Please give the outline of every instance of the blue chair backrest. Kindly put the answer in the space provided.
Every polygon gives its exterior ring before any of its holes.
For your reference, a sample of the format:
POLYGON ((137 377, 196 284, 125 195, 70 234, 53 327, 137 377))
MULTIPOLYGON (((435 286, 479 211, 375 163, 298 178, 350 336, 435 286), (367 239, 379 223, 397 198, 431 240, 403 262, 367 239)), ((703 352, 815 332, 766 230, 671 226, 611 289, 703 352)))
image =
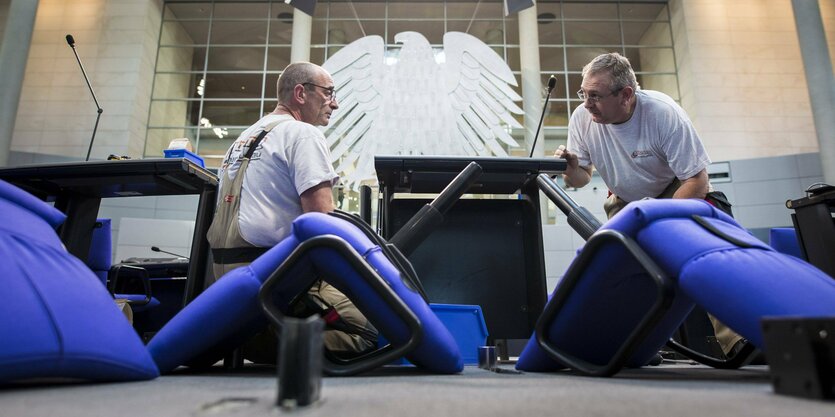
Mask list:
POLYGON ((106 285, 107 275, 112 263, 112 234, 111 219, 107 218, 101 218, 96 220, 92 233, 89 255, 85 263, 101 280, 103 285, 106 285))
POLYGON ((801 248, 795 229, 791 227, 780 227, 778 228, 771 228, 769 236, 769 246, 781 253, 794 256, 801 259, 806 260, 801 248))

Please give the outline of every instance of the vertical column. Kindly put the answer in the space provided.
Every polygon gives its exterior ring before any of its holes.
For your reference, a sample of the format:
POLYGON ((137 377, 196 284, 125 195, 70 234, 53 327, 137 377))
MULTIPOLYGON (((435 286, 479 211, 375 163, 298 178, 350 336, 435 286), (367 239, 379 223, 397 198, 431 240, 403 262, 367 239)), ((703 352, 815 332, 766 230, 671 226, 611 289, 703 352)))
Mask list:
MULTIPOLYGON (((520 58, 522 91, 523 101, 526 153, 535 157, 544 157, 544 134, 541 132, 532 153, 531 150, 543 107, 542 96, 543 88, 540 71, 540 49, 538 33, 537 8, 536 5, 518 12, 518 19, 520 46, 520 58)), ((546 224, 548 216, 548 206, 547 199, 539 197, 539 203, 541 224, 546 224)))
POLYGON ((794 14, 810 99, 817 136, 824 179, 826 183, 835 185, 835 116, 835 79, 820 11, 818 0, 792 0, 794 14))
MULTIPOLYGON (((537 17, 537 7, 534 6, 523 10, 518 13, 518 19, 520 46, 521 79, 523 102, 525 134, 525 141, 528 155, 533 143, 542 107, 542 89, 540 69, 539 43, 537 17)), ((544 148, 541 137, 538 141, 533 156, 542 156, 544 148)))
POLYGON ((24 75, 30 47, 36 14, 38 7, 38 0, 12 0, 10 5, 0 53, 0 108, 0 166, 7 166, 20 97, 24 75))
POLYGON ((292 32, 291 53, 290 62, 306 61, 310 61, 310 50, 312 26, 312 17, 299 9, 294 9, 292 32))

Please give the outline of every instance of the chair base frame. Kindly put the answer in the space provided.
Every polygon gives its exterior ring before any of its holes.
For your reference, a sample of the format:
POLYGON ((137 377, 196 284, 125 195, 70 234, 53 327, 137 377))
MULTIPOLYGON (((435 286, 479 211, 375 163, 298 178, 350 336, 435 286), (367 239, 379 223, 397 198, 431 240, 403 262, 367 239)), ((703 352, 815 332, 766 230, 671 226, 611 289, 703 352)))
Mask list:
POLYGON ((390 344, 374 351, 353 359, 337 359, 327 354, 323 364, 323 369, 326 374, 334 376, 348 376, 368 371, 391 362, 402 357, 416 348, 421 341, 423 335, 422 326, 418 318, 384 280, 349 243, 336 235, 322 235, 304 241, 287 257, 262 285, 259 294, 260 303, 269 320, 274 324, 280 335, 285 317, 272 301, 271 296, 274 287, 286 278, 295 265, 311 250, 319 248, 327 248, 337 251, 370 286, 374 289, 384 302, 409 328, 410 335, 406 343, 396 347, 390 344))

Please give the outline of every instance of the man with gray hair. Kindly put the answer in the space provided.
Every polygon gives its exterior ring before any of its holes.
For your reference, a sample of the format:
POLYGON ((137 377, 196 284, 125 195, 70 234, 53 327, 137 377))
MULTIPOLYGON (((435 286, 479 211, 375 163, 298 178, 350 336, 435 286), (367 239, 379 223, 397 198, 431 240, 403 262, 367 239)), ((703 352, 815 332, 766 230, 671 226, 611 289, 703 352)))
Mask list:
POLYGON ((577 93, 584 103, 576 108, 570 118, 567 146, 560 146, 554 155, 566 159, 567 167, 563 176, 567 187, 582 187, 590 182, 593 168, 596 168, 611 193, 603 207, 610 218, 629 202, 647 197, 664 198, 705 198, 709 187, 706 169, 710 160, 690 120, 684 111, 673 99, 661 92, 640 89, 628 59, 616 53, 608 53, 597 57, 583 68, 581 89, 577 93))
MULTIPOLYGON (((275 109, 243 132, 234 142, 227 152, 218 173, 220 180, 216 214, 207 236, 212 250, 215 280, 234 268, 246 265, 288 236, 294 219, 305 212, 330 212, 335 209, 331 187, 339 180, 330 162, 329 148, 323 133, 315 126, 327 126, 333 111, 338 108, 332 76, 320 66, 305 61, 286 66, 277 83, 278 102, 275 109)), ((292 315, 305 316, 316 312, 327 317, 324 338, 325 348, 339 356, 351 356, 376 347, 377 332, 347 297, 329 284, 320 280, 312 287, 303 301, 294 305, 292 315)), ((247 348, 244 353, 248 360, 258 356, 257 362, 275 362, 274 352, 259 347, 259 351, 268 351, 263 355, 247 355, 247 348)))
MULTIPOLYGON (((610 219, 629 202, 648 198, 690 198, 705 199, 730 214, 730 206, 724 197, 711 192, 706 168, 711 162, 696 131, 684 110, 670 97, 661 92, 640 89, 629 60, 617 53, 608 53, 597 56, 582 69, 583 82, 577 94, 584 102, 573 111, 569 122, 567 146, 559 146, 554 156, 566 159, 567 167, 563 175, 566 186, 580 188, 590 182, 593 168, 597 170, 610 191, 603 208, 610 219)), ((711 317, 717 338, 726 354, 737 349, 742 338, 711 317)))

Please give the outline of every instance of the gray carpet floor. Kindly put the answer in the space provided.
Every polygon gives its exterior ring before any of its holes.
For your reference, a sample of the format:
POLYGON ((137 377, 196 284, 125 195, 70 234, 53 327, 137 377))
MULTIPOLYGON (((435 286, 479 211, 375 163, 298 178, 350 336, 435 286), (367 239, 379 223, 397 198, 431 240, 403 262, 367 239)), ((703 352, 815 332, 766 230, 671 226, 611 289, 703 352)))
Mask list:
MULTIPOLYGON (((324 378, 320 401, 312 406, 290 410, 276 407, 277 385, 274 369, 249 366, 234 372, 219 367, 207 373, 195 374, 181 371, 146 382, 95 384, 16 385, 0 388, 0 417, 79 416, 141 416, 156 417, 179 416, 275 416, 279 415, 344 417, 359 416, 571 416, 689 417, 744 416, 768 417, 772 416, 835 417, 835 403, 776 395, 773 391, 767 366, 750 366, 737 370, 717 370, 698 365, 680 362, 624 371, 612 378, 583 377, 567 372, 545 374, 529 373, 495 373, 469 366, 459 375, 431 375, 410 367, 387 367, 361 376, 324 378)), ((511 365, 503 365, 501 369, 512 370, 511 365)))

